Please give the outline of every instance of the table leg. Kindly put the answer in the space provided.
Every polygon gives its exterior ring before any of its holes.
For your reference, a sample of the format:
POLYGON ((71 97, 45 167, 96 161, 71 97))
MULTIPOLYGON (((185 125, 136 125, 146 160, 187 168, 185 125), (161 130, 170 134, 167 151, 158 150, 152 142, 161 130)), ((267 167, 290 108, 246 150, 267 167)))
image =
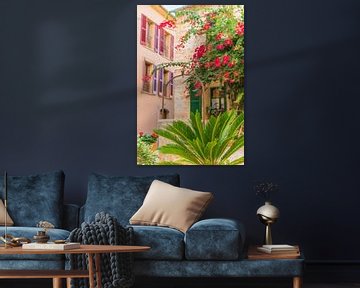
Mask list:
POLYGON ((97 284, 97 288, 102 288, 101 270, 101 256, 98 252, 95 256, 95 262, 96 276, 97 284))
POLYGON ((90 253, 87 254, 88 258, 88 263, 89 279, 89 288, 95 288, 94 277, 94 263, 93 258, 94 254, 90 253))
POLYGON ((298 276, 297 277, 293 277, 293 288, 301 288, 302 284, 301 286, 302 282, 302 278, 298 276))
POLYGON ((60 278, 53 278, 53 288, 62 288, 62 279, 60 278))
POLYGON ((66 278, 66 286, 67 288, 71 288, 71 278, 66 278))

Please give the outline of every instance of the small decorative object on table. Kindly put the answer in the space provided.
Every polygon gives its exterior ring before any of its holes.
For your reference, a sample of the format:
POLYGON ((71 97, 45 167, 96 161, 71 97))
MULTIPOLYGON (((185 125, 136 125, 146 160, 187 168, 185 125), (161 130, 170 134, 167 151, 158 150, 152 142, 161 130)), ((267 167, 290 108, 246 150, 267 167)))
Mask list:
POLYGON ((270 197, 272 192, 278 191, 278 185, 274 184, 270 182, 260 182, 253 187, 257 195, 261 196, 265 201, 265 205, 261 206, 257 211, 257 214, 261 222, 266 225, 265 232, 265 241, 264 239, 265 244, 270 245, 272 244, 271 224, 275 223, 280 216, 280 213, 277 207, 273 206, 270 201, 270 197))
POLYGON ((46 243, 48 242, 50 238, 46 233, 48 229, 51 229, 55 227, 53 224, 47 221, 41 221, 37 224, 37 228, 38 227, 45 229, 43 230, 38 231, 36 235, 33 236, 34 241, 37 243, 46 243))
POLYGON ((282 259, 296 259, 300 258, 301 254, 300 253, 300 249, 298 245, 291 246, 289 245, 271 245, 253 246, 253 245, 249 247, 248 252, 247 258, 250 260, 259 260, 282 259), (288 247, 290 248, 285 248, 286 247, 284 246, 288 247), (282 250, 281 247, 284 247, 282 250), (278 246, 279 248, 275 247, 278 246))

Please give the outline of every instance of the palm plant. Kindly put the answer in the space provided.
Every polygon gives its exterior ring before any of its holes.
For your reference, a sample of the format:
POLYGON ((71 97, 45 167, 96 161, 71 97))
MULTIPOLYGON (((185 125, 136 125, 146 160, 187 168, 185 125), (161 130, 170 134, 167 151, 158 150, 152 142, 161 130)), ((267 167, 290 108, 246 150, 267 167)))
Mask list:
POLYGON ((159 148, 159 152, 166 154, 170 154, 178 156, 182 164, 203 165, 238 165, 244 163, 244 157, 234 155, 240 148, 244 146, 244 136, 242 130, 244 119, 244 114, 232 110, 221 113, 218 117, 212 116, 206 123, 202 122, 200 112, 191 113, 189 122, 185 122, 181 120, 175 121, 164 128, 155 130, 157 134, 171 141, 171 143, 164 145, 159 148))

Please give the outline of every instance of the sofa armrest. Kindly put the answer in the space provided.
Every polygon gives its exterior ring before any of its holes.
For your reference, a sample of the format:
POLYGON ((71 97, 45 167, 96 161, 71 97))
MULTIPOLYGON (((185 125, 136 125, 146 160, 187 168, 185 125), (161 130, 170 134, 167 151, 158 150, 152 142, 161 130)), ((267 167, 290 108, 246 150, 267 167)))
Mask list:
POLYGON ((215 218, 213 219, 207 219, 199 221, 190 227, 185 236, 185 258, 189 260, 234 260, 239 258, 243 249, 245 238, 245 230, 243 225, 237 220, 221 218, 215 218))
POLYGON ((63 228, 70 231, 78 227, 79 227, 79 206, 74 204, 64 204, 63 209, 63 228))

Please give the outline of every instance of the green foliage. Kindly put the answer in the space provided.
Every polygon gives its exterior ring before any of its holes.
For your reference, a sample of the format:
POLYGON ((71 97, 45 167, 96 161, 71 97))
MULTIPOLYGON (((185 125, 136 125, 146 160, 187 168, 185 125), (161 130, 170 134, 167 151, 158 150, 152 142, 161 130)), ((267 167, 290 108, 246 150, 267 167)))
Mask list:
MULTIPOLYGON (((242 5, 217 5, 213 7, 202 7, 180 10, 176 12, 177 21, 189 27, 185 33, 181 38, 177 49, 183 49, 188 41, 201 35, 205 35, 205 40, 203 44, 195 48, 194 53, 191 59, 188 63, 181 62, 172 64, 182 66, 184 75, 189 76, 186 80, 186 85, 189 90, 194 87, 193 91, 199 96, 213 83, 219 81, 224 90, 228 92, 231 101, 236 101, 237 97, 244 86, 244 10, 242 5)), ((239 102, 236 109, 243 111, 243 102, 239 102)))
POLYGON ((152 147, 150 144, 143 141, 142 141, 141 137, 138 137, 137 142, 137 164, 140 165, 154 165, 157 163, 158 159, 157 155, 152 151, 152 147))
POLYGON ((235 154, 240 148, 244 146, 244 136, 242 130, 244 119, 244 114, 232 110, 221 113, 218 117, 211 116, 207 123, 203 123, 199 112, 191 113, 190 120, 188 123, 181 120, 175 121, 162 129, 154 130, 157 134, 171 141, 170 143, 160 147, 159 152, 166 154, 171 154, 179 157, 183 164, 200 165, 238 165, 244 163, 244 157, 235 158, 235 154))
POLYGON ((158 138, 158 135, 155 133, 150 134, 146 134, 142 132, 140 132, 138 136, 138 140, 147 144, 152 144, 156 142, 158 138))

